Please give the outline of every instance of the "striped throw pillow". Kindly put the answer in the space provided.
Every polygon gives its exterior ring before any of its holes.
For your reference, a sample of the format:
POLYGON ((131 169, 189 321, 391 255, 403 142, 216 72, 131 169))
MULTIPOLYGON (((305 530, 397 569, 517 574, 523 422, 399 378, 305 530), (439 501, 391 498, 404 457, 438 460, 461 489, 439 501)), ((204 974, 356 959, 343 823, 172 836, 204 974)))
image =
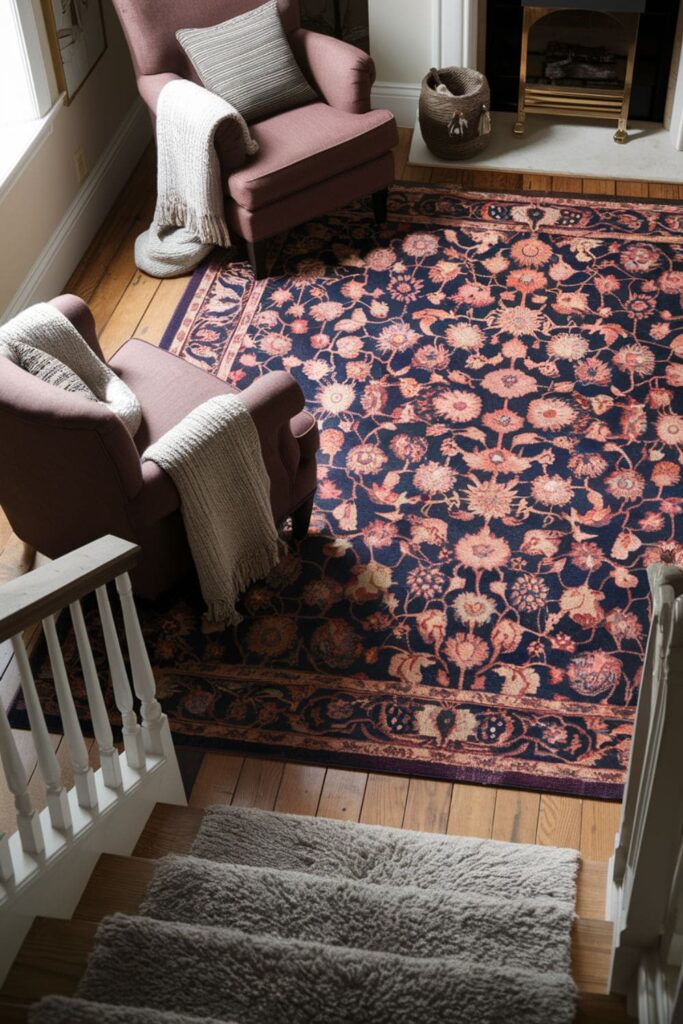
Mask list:
POLYGON ((203 85, 235 107, 249 123, 316 100, 318 96, 306 80, 294 57, 281 23, 276 0, 271 1, 213 27, 179 30, 175 36, 193 65, 203 85))
POLYGON ((64 390, 78 395, 92 401, 98 401, 97 397, 83 380, 65 364, 56 358, 31 345, 19 342, 12 342, 0 347, 0 355, 4 355, 26 372, 43 381, 64 390))

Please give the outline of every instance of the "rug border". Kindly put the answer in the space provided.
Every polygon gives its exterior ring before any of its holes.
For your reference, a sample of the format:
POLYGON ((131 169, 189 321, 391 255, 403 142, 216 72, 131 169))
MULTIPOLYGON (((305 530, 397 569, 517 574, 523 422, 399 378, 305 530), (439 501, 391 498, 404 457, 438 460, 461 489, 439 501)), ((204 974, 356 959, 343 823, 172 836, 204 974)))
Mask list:
MULTIPOLYGON (((241 741, 214 737, 200 737, 174 731, 171 725, 171 734, 175 746, 209 751, 213 750, 250 756, 263 757, 275 761, 300 763, 381 774, 396 775, 455 783, 464 783, 504 789, 521 789, 542 794, 569 796, 581 799, 598 799, 617 803, 623 799, 624 785, 616 783, 606 783, 550 778, 541 778, 533 773, 518 771, 495 772, 458 765, 436 765, 432 762, 411 762, 406 759, 305 749, 285 744, 281 745, 241 741)), ((30 731, 26 710, 13 707, 20 695, 18 691, 10 708, 12 728, 30 731)), ((57 715, 44 715, 49 732, 63 732, 61 720, 57 715)), ((92 722, 80 721, 83 735, 92 736, 92 722)), ((120 739, 121 724, 117 721, 111 723, 116 743, 120 739)))

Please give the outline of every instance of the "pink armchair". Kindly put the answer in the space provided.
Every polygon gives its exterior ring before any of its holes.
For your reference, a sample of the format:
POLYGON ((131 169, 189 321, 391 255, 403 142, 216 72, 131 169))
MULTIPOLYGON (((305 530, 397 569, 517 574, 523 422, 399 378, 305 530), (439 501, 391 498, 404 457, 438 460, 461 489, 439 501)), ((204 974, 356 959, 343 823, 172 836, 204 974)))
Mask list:
MULTIPOLYGON (((374 62, 362 51, 339 40, 300 28, 298 0, 279 0, 279 9, 291 47, 304 73, 319 95, 321 101, 282 113, 251 125, 251 132, 260 145, 259 153, 247 160, 242 137, 232 124, 220 130, 216 142, 224 177, 227 222, 234 233, 245 239, 250 260, 257 279, 266 275, 267 238, 362 196, 372 194, 376 221, 385 220, 387 191, 395 176, 392 149, 398 142, 397 126, 390 112, 370 109, 370 92, 374 77, 374 62)), ((140 93, 154 118, 159 94, 166 83, 178 77, 199 80, 174 35, 179 28, 211 26, 260 5, 260 0, 139 0, 113 0, 130 48, 140 93)))
MULTIPOLYGON (((153 462, 141 462, 140 453, 200 403, 218 394, 232 393, 236 390, 198 368, 143 341, 133 339, 126 342, 109 363, 136 394, 144 410, 141 427, 133 440, 109 408, 38 380, 0 356, 0 503, 16 535, 49 557, 57 557, 103 535, 114 534, 140 544, 143 550, 133 579, 138 593, 153 599, 192 566, 180 512, 178 493, 169 476, 153 462)), ((301 539, 307 533, 316 483, 317 428, 313 416, 303 411, 303 393, 289 374, 280 371, 266 374, 240 393, 254 420, 271 484, 271 503, 276 524, 291 515, 295 537, 301 539)), ((67 294, 53 303, 70 319, 94 351, 101 356, 92 315, 85 302, 67 294)))

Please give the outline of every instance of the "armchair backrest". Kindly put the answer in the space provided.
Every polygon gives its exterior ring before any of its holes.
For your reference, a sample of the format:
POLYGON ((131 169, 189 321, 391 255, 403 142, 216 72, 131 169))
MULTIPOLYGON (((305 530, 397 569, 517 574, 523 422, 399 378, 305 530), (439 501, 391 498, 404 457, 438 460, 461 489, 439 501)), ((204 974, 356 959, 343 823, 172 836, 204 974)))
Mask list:
MULTIPOLYGON (((265 0, 113 0, 128 43, 137 76, 172 72, 183 77, 195 78, 193 71, 175 37, 176 31, 182 28, 199 28, 214 25, 261 5, 265 0)), ((298 0, 277 0, 286 33, 299 27, 300 20, 298 0)))
POLYGON ((55 557, 110 532, 131 539, 127 504, 142 488, 142 473, 139 455, 122 422, 107 407, 37 379, 4 357, 0 357, 0 503, 15 533, 23 540, 50 557, 55 557))

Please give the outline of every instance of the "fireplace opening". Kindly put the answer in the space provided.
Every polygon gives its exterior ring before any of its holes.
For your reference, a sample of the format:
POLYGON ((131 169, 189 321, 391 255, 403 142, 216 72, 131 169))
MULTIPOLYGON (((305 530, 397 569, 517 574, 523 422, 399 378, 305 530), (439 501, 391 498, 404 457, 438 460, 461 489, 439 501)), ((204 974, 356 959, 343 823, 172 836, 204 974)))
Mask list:
POLYGON ((368 0, 301 0, 301 20, 303 27, 342 39, 369 52, 369 27, 368 0))
MULTIPOLYGON (((623 87, 626 59, 625 40, 620 39, 613 20, 601 13, 589 12, 592 0, 586 0, 586 10, 556 10, 538 24, 529 48, 528 80, 540 84, 550 82, 570 86, 618 90, 623 87)), ((646 12, 641 13, 630 106, 630 119, 662 123, 663 119, 678 17, 679 0, 647 0, 646 12)), ((522 0, 487 0, 486 70, 490 85, 493 110, 516 111, 518 98, 523 9, 522 0)))

